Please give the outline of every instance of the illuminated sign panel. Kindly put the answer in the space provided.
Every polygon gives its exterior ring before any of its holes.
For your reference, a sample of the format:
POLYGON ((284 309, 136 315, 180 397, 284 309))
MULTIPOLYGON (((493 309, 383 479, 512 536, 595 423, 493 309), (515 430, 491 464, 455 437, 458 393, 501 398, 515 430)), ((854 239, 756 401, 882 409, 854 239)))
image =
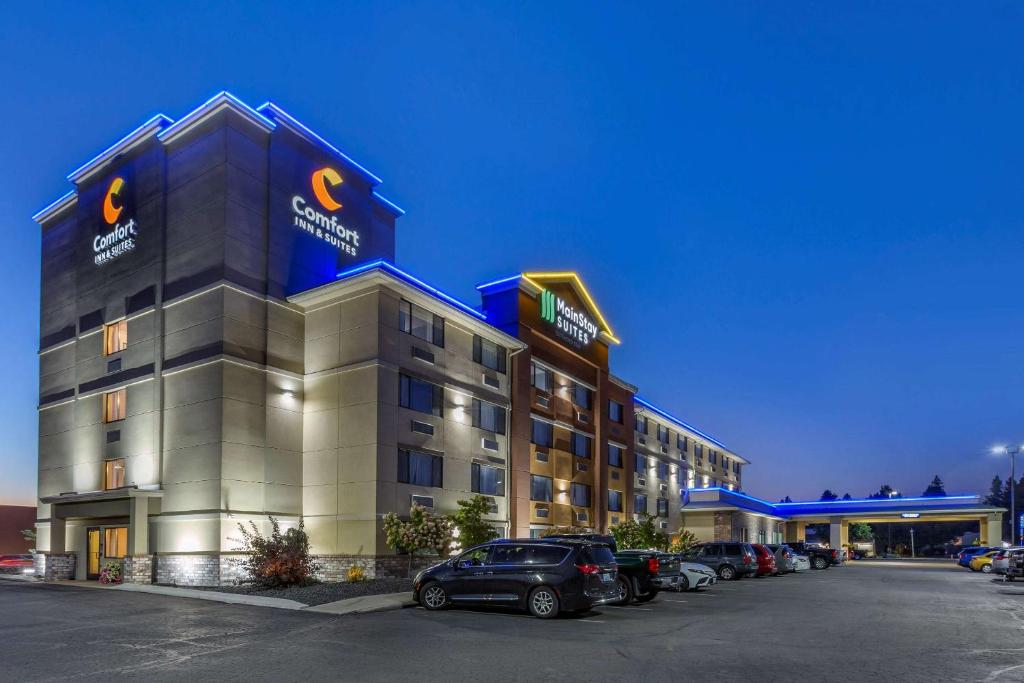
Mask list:
POLYGON ((543 321, 555 327, 558 336, 579 347, 589 346, 596 337, 599 331, 598 324, 586 313, 549 289, 543 289, 540 295, 540 316, 543 321))
POLYGON ((126 182, 123 177, 117 176, 110 183, 102 201, 102 215, 107 231, 94 237, 92 244, 94 262, 98 267, 136 249, 137 224, 134 216, 122 221, 125 212, 126 182))
POLYGON ((339 172, 331 167, 324 167, 313 172, 310 183, 314 195, 319 204, 327 213, 318 209, 300 194, 294 195, 291 200, 294 226, 328 243, 349 256, 357 257, 360 238, 359 232, 340 223, 336 212, 342 209, 343 205, 333 197, 328 187, 336 187, 344 182, 339 172))

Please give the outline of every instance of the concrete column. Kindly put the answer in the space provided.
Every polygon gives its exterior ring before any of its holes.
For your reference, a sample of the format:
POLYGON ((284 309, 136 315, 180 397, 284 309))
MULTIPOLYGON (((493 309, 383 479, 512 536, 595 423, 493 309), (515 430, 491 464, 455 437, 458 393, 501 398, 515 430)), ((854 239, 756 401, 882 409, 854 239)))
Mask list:
POLYGON ((57 516, 56 510, 56 506, 52 506, 51 511, 49 539, 49 553, 64 553, 66 549, 66 520, 57 516))
POLYGON ((787 521, 785 524, 785 542, 800 542, 805 541, 805 537, 806 523, 798 521, 787 521))
POLYGON ((991 513, 979 520, 979 531, 981 543, 990 546, 999 546, 1002 542, 1002 513, 991 513))
POLYGON ((830 545, 832 549, 842 549, 846 541, 848 534, 848 530, 847 523, 840 517, 832 517, 829 522, 830 536, 830 545))
POLYGON ((132 497, 130 501, 130 519, 128 531, 128 554, 132 556, 149 555, 148 535, 148 509, 149 499, 145 497, 132 497))

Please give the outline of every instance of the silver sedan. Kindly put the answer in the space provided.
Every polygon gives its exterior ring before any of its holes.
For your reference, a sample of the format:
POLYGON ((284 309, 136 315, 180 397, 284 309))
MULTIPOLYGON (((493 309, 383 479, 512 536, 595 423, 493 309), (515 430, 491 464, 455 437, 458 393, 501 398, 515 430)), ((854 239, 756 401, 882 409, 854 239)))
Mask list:
POLYGON ((808 570, 810 569, 810 558, 806 555, 795 554, 793 557, 794 570, 798 572, 808 570))

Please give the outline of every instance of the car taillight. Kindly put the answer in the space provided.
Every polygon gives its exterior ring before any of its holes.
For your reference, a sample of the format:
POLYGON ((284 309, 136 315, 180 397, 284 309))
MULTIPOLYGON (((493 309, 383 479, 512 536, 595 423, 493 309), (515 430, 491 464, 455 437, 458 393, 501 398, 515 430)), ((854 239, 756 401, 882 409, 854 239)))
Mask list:
POLYGON ((586 574, 598 574, 600 571, 600 566, 596 564, 577 564, 576 567, 581 573, 586 574))
POLYGON ((752 559, 750 555, 744 555, 744 559, 743 561, 745 565, 749 565, 751 563, 752 559))
POLYGON ((660 564, 659 559, 655 557, 650 557, 647 562, 649 572, 653 574, 657 574, 660 569, 660 564))
POLYGON ((831 551, 833 559, 838 557, 838 551, 834 549, 831 551))

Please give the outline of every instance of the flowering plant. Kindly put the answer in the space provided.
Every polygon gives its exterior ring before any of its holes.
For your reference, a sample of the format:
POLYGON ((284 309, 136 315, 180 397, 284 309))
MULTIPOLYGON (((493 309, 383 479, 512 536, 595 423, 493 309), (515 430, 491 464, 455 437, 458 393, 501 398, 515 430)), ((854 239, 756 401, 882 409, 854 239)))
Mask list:
POLYGON ((120 562, 112 561, 107 561, 100 571, 99 580, 101 584, 121 584, 123 579, 122 574, 122 567, 120 562))
POLYGON ((397 550, 403 550, 409 554, 409 573, 411 576, 413 557, 416 552, 430 550, 442 555, 451 542, 452 536, 452 521, 444 516, 435 517, 425 508, 415 504, 411 507, 408 521, 401 520, 394 512, 384 515, 383 526, 387 544, 397 550))

